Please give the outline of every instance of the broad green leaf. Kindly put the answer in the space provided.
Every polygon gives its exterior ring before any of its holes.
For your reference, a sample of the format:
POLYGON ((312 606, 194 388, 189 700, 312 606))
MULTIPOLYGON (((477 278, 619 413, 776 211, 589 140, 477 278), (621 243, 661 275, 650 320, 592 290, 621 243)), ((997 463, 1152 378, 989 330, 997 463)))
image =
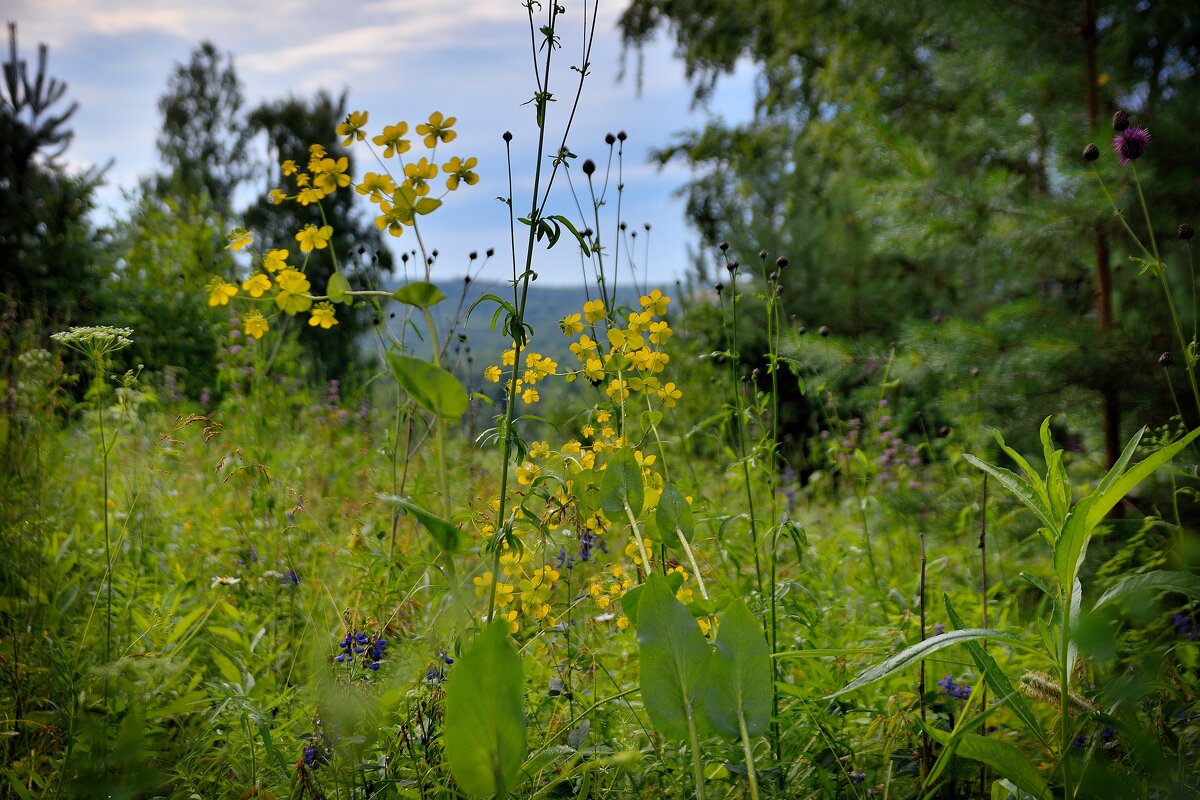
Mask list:
POLYGON ((614 522, 625 519, 625 504, 627 503, 635 516, 640 515, 644 504, 644 487, 642 471, 632 451, 626 448, 618 451, 608 463, 601 480, 600 495, 601 506, 609 520, 614 522))
POLYGON ((701 633, 693 616, 674 596, 666 580, 658 575, 651 575, 644 586, 638 604, 638 629, 640 686, 646 710, 654 727, 668 739, 687 740, 689 733, 689 720, 698 723, 704 678, 713 652, 701 633))
POLYGON ((1053 531, 1058 527, 1052 518, 1049 509, 1043 499, 1043 491, 1031 481, 1025 479, 1006 469, 989 464, 969 454, 964 454, 963 458, 974 466, 986 472, 1001 483, 1008 491, 1020 500, 1031 510, 1035 513, 1047 529, 1053 531))
POLYGON ((709 722, 719 735, 732 739, 740 737, 739 717, 743 720, 749 736, 761 736, 767 732, 772 711, 773 679, 769 646, 756 620, 744 602, 738 599, 720 617, 715 650, 706 681, 707 690, 704 699, 704 708, 709 722))
MULTIPOLYGON (((1044 746, 1050 748, 1051 744, 1036 716, 1019 690, 1015 688, 1005 673, 990 654, 976 641, 966 641, 965 645, 980 672, 984 675, 986 681, 1001 702, 1006 703, 1044 746)), ((957 629, 963 628, 963 621, 953 606, 948 595, 943 594, 944 602, 948 617, 952 625, 957 629)))
POLYGON ((335 303, 342 302, 351 288, 349 283, 345 276, 339 271, 335 271, 329 278, 326 289, 326 293, 331 301, 335 303))
POLYGON ((401 353, 390 353, 389 360, 393 374, 400 385, 418 404, 435 415, 448 418, 459 418, 467 410, 469 401, 467 391, 455 376, 444 369, 421 359, 401 353))
POLYGON ((678 545, 680 532, 690 542, 694 532, 694 521, 690 505, 684 495, 671 483, 665 483, 656 511, 655 519, 664 543, 670 546, 678 545))
POLYGON ((434 198, 424 197, 417 201, 414 207, 415 213, 421 215, 426 215, 431 213, 442 205, 444 201, 434 198))
POLYGON ((1148 573, 1128 576, 1118 581, 1097 600, 1093 608, 1098 609, 1109 602, 1135 594, 1148 592, 1157 593, 1174 593, 1184 595, 1194 599, 1200 599, 1200 576, 1190 573, 1174 571, 1154 571, 1148 573))
POLYGON ((447 298, 435 284, 425 281, 414 281, 397 289, 392 293, 392 297, 399 302, 424 310, 429 308, 447 298))
MULTIPOLYGON (((635 628, 638 624, 638 605, 645 584, 635 586, 626 591, 620 599, 622 610, 635 628)), ((672 572, 666 576, 666 582, 673 596, 683 584, 683 575, 678 572, 672 572)))
MULTIPOLYGON (((1114 473, 1119 469, 1123 470, 1124 464, 1118 462, 1093 493, 1079 501, 1063 527, 1054 551, 1055 569, 1062 586, 1070 586, 1085 557, 1088 544, 1095 528, 1124 497, 1144 480, 1168 462, 1200 435, 1200 427, 1180 439, 1158 450, 1126 472, 1114 473)), ((1134 438, 1140 439, 1140 431, 1134 438)))
POLYGON ((422 524, 440 546, 448 552, 453 552, 457 549, 459 541, 459 530, 454 524, 400 496, 385 494, 378 494, 377 498, 398 506, 422 524))
POLYGON ((1008 742, 992 737, 986 737, 972 733, 956 736, 927 725, 928 734, 941 744, 955 747, 957 755, 985 764, 1039 800, 1052 800, 1053 795, 1045 781, 1035 766, 1018 747, 1008 742))
POLYGON ((947 632, 934 636, 916 644, 874 666, 867 669, 842 689, 827 696, 827 700, 850 692, 881 679, 940 650, 964 642, 982 638, 1011 640, 1015 637, 993 629, 964 629, 947 632))
POLYGON ((506 622, 496 621, 486 627, 474 644, 451 669, 446 685, 444 742, 446 756, 452 775, 465 792, 477 795, 504 795, 516 784, 527 752, 526 728, 522 708, 523 677, 519 655, 509 639, 506 622))

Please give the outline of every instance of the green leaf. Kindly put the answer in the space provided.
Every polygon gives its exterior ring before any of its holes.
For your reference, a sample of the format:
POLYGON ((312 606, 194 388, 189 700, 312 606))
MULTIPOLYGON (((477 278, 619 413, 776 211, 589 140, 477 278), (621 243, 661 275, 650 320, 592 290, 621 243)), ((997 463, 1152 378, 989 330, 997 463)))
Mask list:
POLYGON ((1009 492, 1015 496, 1039 517, 1042 523, 1047 529, 1052 531, 1058 529, 1046 504, 1043 500, 1043 491, 1040 487, 1008 470, 985 462, 969 454, 964 454, 963 458, 974 466, 986 472, 1001 483, 1009 492))
POLYGON ((466 389, 454 375, 442 368, 416 357, 394 352, 389 355, 389 362, 397 382, 418 404, 435 415, 448 418, 459 418, 467 410, 469 401, 466 389))
POLYGON ((984 638, 1013 640, 1015 637, 993 629, 964 629, 944 633, 929 638, 910 647, 867 669, 842 689, 825 697, 831 699, 850 692, 881 679, 940 650, 963 642, 984 638))
POLYGON ((345 276, 339 271, 335 271, 329 278, 326 289, 326 293, 331 301, 335 303, 342 302, 351 288, 349 283, 345 276))
POLYGON ((436 285, 430 282, 422 281, 415 281, 398 288, 392 293, 392 297, 399 302, 424 310, 429 308, 447 298, 436 285))
MULTIPOLYGON (((1000 701, 1007 704, 1045 747, 1050 748, 1051 744, 1036 716, 1018 689, 1016 689, 992 656, 977 641, 968 641, 964 643, 979 670, 1000 701)), ((963 621, 953 606, 948 595, 943 594, 944 602, 948 617, 952 625, 957 629, 963 628, 963 621)))
POLYGON ((738 599, 720 618, 714 656, 707 676, 704 706, 708 721, 718 734, 727 738, 740 738, 739 719, 743 720, 749 736, 761 736, 767 732, 772 711, 773 680, 769 646, 756 620, 744 602, 738 599))
POLYGON ((473 645, 452 668, 446 686, 446 704, 444 738, 446 756, 452 775, 466 793, 480 795, 504 795, 517 783, 527 751, 527 736, 522 707, 523 678, 520 658, 507 633, 507 623, 495 620, 485 628, 473 645))
POLYGON ((1140 483, 1168 462, 1200 435, 1199 427, 1175 442, 1161 448, 1126 472, 1124 468, 1132 455, 1130 448, 1135 447, 1143 432, 1139 431, 1127 447, 1122 457, 1091 494, 1079 501, 1063 526, 1061 535, 1056 543, 1054 555, 1056 573, 1063 587, 1070 587, 1085 557, 1088 544, 1095 528, 1120 501, 1140 483))
POLYGON ((1037 769, 1017 746, 994 737, 986 737, 972 733, 953 735, 928 725, 926 729, 931 737, 943 745, 955 747, 958 755, 987 765, 1022 789, 1040 800, 1051 800, 1052 795, 1048 786, 1037 769))
POLYGON ((457 549, 459 542, 459 530, 455 525, 444 519, 402 497, 388 494, 376 494, 379 499, 400 507, 424 526, 438 544, 448 552, 453 552, 457 549))
POLYGON ((1181 594, 1193 599, 1200 599, 1200 576, 1185 572, 1171 571, 1154 571, 1148 573, 1128 576, 1118 581, 1099 598, 1093 608, 1098 609, 1109 602, 1135 594, 1144 592, 1181 594))
POLYGON ((665 483, 656 511, 655 519, 664 543, 670 546, 678 546, 680 533, 690 542, 694 532, 694 520, 690 505, 684 495, 671 483, 665 483))
POLYGON ((712 652, 692 615, 674 596, 665 579, 658 575, 651 575, 644 585, 638 604, 638 628, 640 685, 646 710, 654 727, 665 737, 677 740, 687 740, 689 733, 689 721, 697 722, 705 674, 709 668, 712 652))
POLYGON ((444 201, 434 198, 424 197, 417 201, 414 207, 415 214, 426 215, 431 213, 442 205, 444 201))
POLYGON ((644 487, 642 471, 632 451, 626 448, 618 451, 608 463, 601 480, 600 497, 601 506, 609 520, 614 522, 624 518, 626 502, 635 516, 640 515, 644 505, 644 487))

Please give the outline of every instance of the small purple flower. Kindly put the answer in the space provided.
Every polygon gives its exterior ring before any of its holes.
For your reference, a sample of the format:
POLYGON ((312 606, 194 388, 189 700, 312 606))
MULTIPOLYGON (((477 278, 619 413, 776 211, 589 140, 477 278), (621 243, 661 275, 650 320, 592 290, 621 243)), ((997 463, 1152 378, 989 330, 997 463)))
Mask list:
POLYGON ((1126 129, 1113 138, 1112 142, 1114 150, 1119 157, 1119 163, 1123 165, 1144 155, 1151 140, 1151 134, 1146 128, 1134 126, 1126 129))

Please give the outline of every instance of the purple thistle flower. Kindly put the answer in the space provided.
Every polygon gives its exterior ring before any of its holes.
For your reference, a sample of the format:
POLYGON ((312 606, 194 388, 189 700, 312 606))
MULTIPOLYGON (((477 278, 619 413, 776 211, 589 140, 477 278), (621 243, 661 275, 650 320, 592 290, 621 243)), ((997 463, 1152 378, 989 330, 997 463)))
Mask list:
POLYGON ((1112 142, 1114 150, 1119 157, 1119 163, 1123 165, 1144 155, 1151 140, 1151 134, 1146 128, 1134 126, 1126 129, 1113 138, 1112 142))

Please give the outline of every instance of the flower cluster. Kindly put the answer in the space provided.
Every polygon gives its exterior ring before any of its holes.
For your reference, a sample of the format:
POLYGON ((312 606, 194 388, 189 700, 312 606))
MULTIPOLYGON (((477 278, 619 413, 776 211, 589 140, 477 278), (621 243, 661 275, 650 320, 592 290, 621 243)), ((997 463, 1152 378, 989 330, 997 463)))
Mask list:
POLYGON ((1173 624, 1178 635, 1190 641, 1195 641, 1200 640, 1200 633, 1197 629, 1195 617, 1189 614, 1176 613, 1172 617, 1173 624))
POLYGON ((943 692, 946 696, 960 700, 968 700, 971 694, 971 686, 964 684, 956 684, 951 675, 947 675, 936 683, 942 688, 943 692))
MULTIPOLYGON (((366 172, 357 184, 349 173, 349 155, 332 154, 321 144, 310 144, 307 163, 286 159, 280 165, 282 176, 291 186, 271 189, 269 197, 277 205, 291 201, 303 206, 317 205, 336 191, 351 186, 378 207, 375 224, 398 238, 406 227, 416 226, 416 216, 429 214, 442 205, 442 199, 430 197, 432 181, 440 174, 434 158, 438 144, 455 140, 454 119, 435 111, 426 123, 418 124, 415 129, 430 153, 414 162, 403 157, 411 148, 406 121, 387 126, 370 141, 383 149, 383 158, 397 160, 396 174, 404 177, 397 179, 385 168, 384 173, 366 172)), ((308 224, 294 235, 303 264, 289 264, 290 250, 279 248, 255 254, 253 233, 240 226, 227 234, 229 250, 251 252, 259 269, 240 284, 215 275, 206 286, 209 306, 225 306, 242 292, 255 301, 272 292, 274 304, 280 312, 291 315, 310 311, 309 326, 329 329, 338 323, 333 306, 350 290, 344 279, 336 293, 332 281, 327 295, 315 294, 304 269, 311 254, 332 249, 334 230, 328 225, 308 224)), ((478 183, 477 158, 455 156, 439 167, 446 177, 444 195, 463 186, 478 183)), ((336 129, 343 147, 366 140, 367 112, 354 111, 336 129)), ((269 318, 259 309, 244 317, 245 334, 258 340, 270 329, 269 318)))
MULTIPOLYGON (((558 623, 552 615, 551 594, 561 575, 557 568, 548 564, 533 565, 533 559, 528 551, 516 552, 510 549, 505 551, 499 560, 503 570, 496 583, 496 605, 500 610, 499 617, 507 623, 511 632, 516 633, 520 628, 519 617, 530 617, 538 623, 550 627, 558 623)), ((491 589, 493 574, 489 571, 472 579, 479 597, 487 596, 491 589)))
POLYGON ((377 635, 368 635, 362 631, 356 632, 348 631, 339 645, 341 652, 334 658, 334 662, 351 664, 359 661, 362 667, 374 671, 378 671, 388 643, 387 639, 377 635))

